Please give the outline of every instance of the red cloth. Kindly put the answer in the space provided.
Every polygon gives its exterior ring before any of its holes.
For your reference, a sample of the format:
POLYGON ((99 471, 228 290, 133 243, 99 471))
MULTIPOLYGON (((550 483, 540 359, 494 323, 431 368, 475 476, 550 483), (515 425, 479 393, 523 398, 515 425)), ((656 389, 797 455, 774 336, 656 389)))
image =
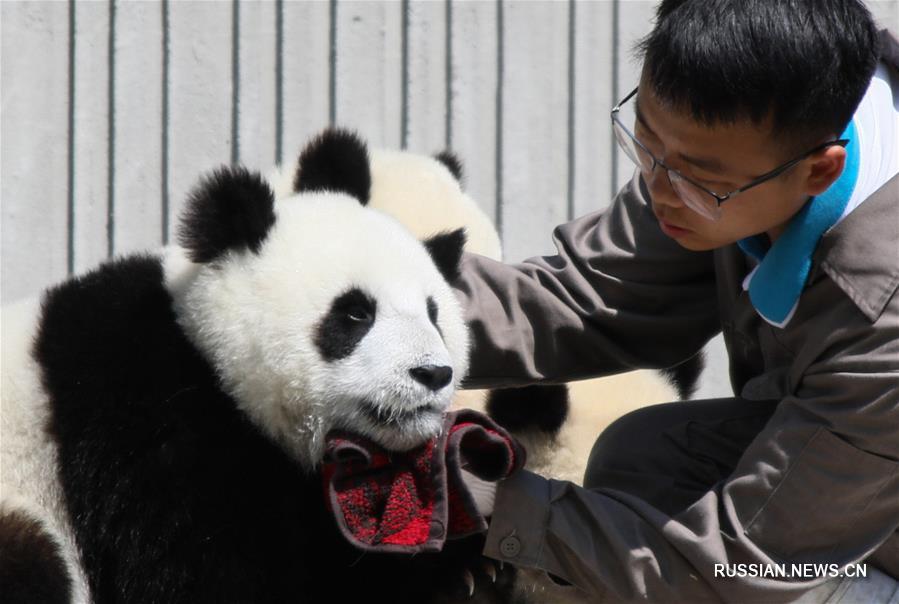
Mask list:
POLYGON ((474 500, 462 481, 461 468, 485 480, 496 481, 507 477, 525 465, 525 451, 506 431, 487 416, 472 410, 465 409, 447 414, 440 436, 415 449, 403 453, 390 452, 365 437, 343 431, 331 431, 327 436, 323 472, 323 480, 327 501, 340 529, 346 538, 360 549, 370 551, 412 553, 441 550, 446 539, 458 538, 487 530, 487 520, 478 513, 474 500))

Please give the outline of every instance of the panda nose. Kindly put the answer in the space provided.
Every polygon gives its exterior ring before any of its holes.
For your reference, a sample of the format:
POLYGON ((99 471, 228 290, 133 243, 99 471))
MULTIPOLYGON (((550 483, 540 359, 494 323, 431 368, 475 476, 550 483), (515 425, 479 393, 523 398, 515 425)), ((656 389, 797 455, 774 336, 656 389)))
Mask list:
POLYGON ((452 376, 452 368, 448 366, 424 365, 423 366, 412 368, 409 371, 413 378, 433 391, 439 390, 446 386, 451 380, 452 376))

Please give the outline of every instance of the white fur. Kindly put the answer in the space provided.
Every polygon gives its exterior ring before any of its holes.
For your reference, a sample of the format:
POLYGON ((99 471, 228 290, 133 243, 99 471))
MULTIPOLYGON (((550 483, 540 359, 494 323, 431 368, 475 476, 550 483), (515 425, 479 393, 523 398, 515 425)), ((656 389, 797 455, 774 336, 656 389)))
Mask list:
MULTIPOLYGON (((312 469, 322 459, 324 435, 333 427, 359 431, 395 450, 410 448, 435 435, 443 424, 439 413, 426 414, 404 424, 377 425, 357 408, 363 398, 380 406, 388 415, 427 404, 445 411, 468 367, 468 334, 461 307, 419 240, 392 218, 347 196, 319 192, 277 200, 277 221, 258 254, 234 252, 208 266, 192 263, 182 248, 172 245, 163 251, 165 281, 184 331, 216 368, 227 390, 250 417, 304 466, 312 469), (372 328, 349 357, 329 364, 322 360, 313 342, 316 324, 329 309, 334 297, 357 285, 377 300, 376 320, 372 328), (435 393, 412 379, 408 369, 427 364, 452 366, 453 382, 435 393), (439 332, 429 320, 426 304, 429 295, 437 302, 439 332)), ((44 524, 58 542, 73 581, 74 603, 91 601, 57 477, 57 447, 45 430, 49 417, 49 398, 41 383, 39 366, 30 354, 40 310, 37 298, 2 307, 2 335, 0 425, 0 509, 21 509, 44 524)))
POLYGON ((90 601, 86 578, 82 573, 79 555, 62 497, 62 489, 57 476, 57 447, 47 431, 49 416, 49 398, 41 383, 40 370, 31 353, 40 307, 38 298, 32 298, 3 307, 0 311, 0 327, 2 331, 0 350, 0 500, 4 509, 19 509, 41 522, 58 543, 72 581, 73 603, 85 603, 90 601))
MULTIPOLYGON (((164 251, 165 279, 186 333, 218 369, 225 386, 251 418, 308 468, 320 461, 324 436, 331 427, 353 428, 395 449, 410 447, 434 434, 440 423, 427 419, 402 428, 375 426, 355 406, 364 397, 395 411, 429 403, 446 408, 468 366, 468 337, 460 305, 414 236, 377 208, 394 215, 419 238, 465 225, 468 235, 466 250, 501 260, 500 242, 488 218, 462 190, 445 167, 434 160, 403 152, 371 151, 373 179, 370 208, 332 194, 292 195, 293 169, 273 172, 270 180, 276 192, 277 223, 258 254, 232 254, 210 266, 193 264, 178 246, 164 251), (311 339, 317 321, 350 284, 362 287, 377 299, 376 323, 351 357, 332 364, 322 362, 311 339), (453 366, 453 382, 435 395, 409 379, 408 368, 429 362, 453 366), (427 318, 425 299, 430 294, 438 304, 442 340, 427 318)), ((2 355, 0 365, 0 497, 6 506, 21 507, 41 520, 58 539, 74 582, 75 603, 90 601, 56 476, 56 447, 44 430, 49 415, 48 400, 30 351, 38 310, 37 299, 2 308, 2 355)), ((593 440, 608 423, 630 409, 677 398, 672 388, 654 372, 642 371, 570 384, 571 412, 559 435, 553 441, 523 434, 529 454, 528 468, 548 476, 580 483, 593 440)), ((578 601, 577 590, 554 585, 540 571, 523 570, 519 586, 535 601, 578 601)), ((453 405, 483 408, 483 391, 458 391, 453 405)))
MULTIPOLYGON (((439 232, 465 227, 468 238, 464 250, 495 258, 501 258, 500 239, 489 217, 468 194, 463 191, 460 184, 444 165, 434 158, 403 151, 373 149, 369 151, 372 182, 368 207, 380 210, 396 218, 416 237, 423 239, 439 232)), ((287 165, 274 169, 268 176, 277 199, 293 196, 293 183, 296 165, 287 165)))
MULTIPOLYGON (((405 226, 420 236, 464 226, 468 234, 465 250, 502 261, 499 238, 489 218, 462 190, 446 168, 433 159, 405 152, 373 151, 372 156, 372 185, 370 205, 382 209, 398 218, 405 226)), ((625 413, 650 404, 676 400, 677 392, 658 372, 641 370, 617 375, 569 383, 570 406, 568 418, 555 438, 532 432, 516 434, 528 453, 527 469, 547 477, 582 484, 584 471, 596 437, 610 423, 625 413)), ((562 587, 551 581, 543 571, 521 567, 515 586, 523 602, 552 602, 556 604, 583 604, 589 600, 575 587, 562 587)), ((456 408, 472 408, 483 411, 487 392, 482 390, 458 391, 452 405, 456 408)), ((291 187, 281 174, 281 186, 291 187)))
POLYGON ((208 266, 189 266, 182 254, 170 251, 166 258, 167 284, 174 295, 176 312, 186 333, 218 370, 226 388, 244 411, 260 426, 306 467, 312 468, 321 460, 325 435, 331 428, 346 428, 365 434, 391 449, 409 449, 436 435, 443 423, 439 413, 427 413, 407 423, 385 425, 372 422, 359 408, 360 400, 372 401, 389 414, 429 405, 446 411, 456 387, 467 370, 468 337, 460 305, 421 243, 392 218, 349 197, 330 193, 303 194, 277 200, 275 224, 258 253, 234 252, 208 266), (327 313, 334 299, 351 287, 359 287, 377 301, 375 325, 349 357, 330 363, 323 361, 314 342, 316 326, 327 313), (411 377, 409 369, 426 364, 447 365, 453 368, 452 384, 433 393, 411 377), (431 295, 439 307, 438 323, 444 338, 427 318, 426 298, 431 295))
MULTIPOLYGON (((527 468, 545 477, 582 484, 588 459, 596 438, 605 427, 623 414, 651 404, 676 400, 677 396, 672 387, 657 372, 649 370, 639 370, 611 376, 568 383, 570 404, 569 415, 558 435, 553 438, 534 433, 516 434, 528 453, 527 468)), ((478 390, 459 391, 453 407, 466 407, 484 411, 486 392, 478 390)))
POLYGON ((382 210, 395 217, 415 235, 423 238, 437 232, 465 227, 468 238, 466 251, 497 258, 501 255, 500 239, 490 219, 470 196, 463 191, 460 184, 444 165, 432 158, 407 152, 376 149, 370 153, 372 184, 369 206, 382 210))
MULTIPOLYGON (((437 232, 465 227, 468 235, 465 250, 502 261, 499 237, 489 218, 466 193, 444 165, 432 158, 402 151, 375 150, 370 151, 372 180, 369 206, 388 212, 420 238, 437 232)), ((569 383, 570 410, 568 418, 557 437, 552 440, 537 434, 517 434, 529 452, 528 468, 543 475, 581 484, 588 457, 597 436, 612 421, 625 413, 650 404, 676 400, 677 392, 657 371, 641 370, 612 376, 569 383)), ((468 407, 483 411, 486 392, 479 390, 458 391, 453 404, 456 408, 468 407)), ((290 195, 294 173, 290 170, 276 170, 270 177, 278 197, 290 195)))

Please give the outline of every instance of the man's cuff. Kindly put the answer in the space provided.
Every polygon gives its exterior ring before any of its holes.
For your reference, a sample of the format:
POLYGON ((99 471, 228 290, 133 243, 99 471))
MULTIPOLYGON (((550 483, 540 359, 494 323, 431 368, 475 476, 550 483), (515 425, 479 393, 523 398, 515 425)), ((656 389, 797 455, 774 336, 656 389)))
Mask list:
POLYGON ((526 470, 521 470, 510 477, 498 482, 493 513, 487 534, 483 554, 488 557, 518 566, 541 568, 542 554, 550 508, 550 480, 526 470))

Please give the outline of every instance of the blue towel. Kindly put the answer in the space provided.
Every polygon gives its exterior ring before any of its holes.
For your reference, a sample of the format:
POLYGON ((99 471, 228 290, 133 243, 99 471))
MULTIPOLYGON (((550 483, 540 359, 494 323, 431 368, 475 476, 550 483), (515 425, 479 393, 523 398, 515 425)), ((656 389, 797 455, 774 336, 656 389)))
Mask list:
POLYGON ((840 219, 853 193, 859 170, 859 148, 854 120, 850 122, 840 138, 848 139, 845 167, 840 177, 821 195, 811 198, 792 219, 784 232, 766 252, 767 235, 763 234, 741 240, 737 243, 743 251, 761 262, 749 277, 748 289, 751 302, 761 317, 777 327, 784 327, 792 316, 808 277, 811 265, 811 257, 822 235, 840 219))

